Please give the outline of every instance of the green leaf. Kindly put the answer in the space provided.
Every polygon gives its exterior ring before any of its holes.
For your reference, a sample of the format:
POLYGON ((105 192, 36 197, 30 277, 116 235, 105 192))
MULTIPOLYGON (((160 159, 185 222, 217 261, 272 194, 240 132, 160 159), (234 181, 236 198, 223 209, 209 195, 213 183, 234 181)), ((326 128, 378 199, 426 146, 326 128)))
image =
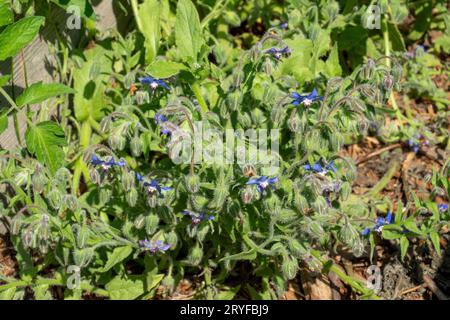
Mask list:
POLYGON ((84 121, 91 117, 98 121, 102 119, 105 116, 108 105, 104 93, 106 90, 106 84, 112 69, 111 59, 107 57, 107 50, 100 45, 96 45, 94 48, 85 51, 84 55, 85 61, 83 61, 80 68, 74 69, 73 76, 74 82, 73 86, 76 92, 74 96, 74 110, 77 121, 84 121), (92 74, 94 69, 96 76, 91 78, 92 74))
POLYGON ((106 284, 105 288, 109 293, 110 299, 115 300, 131 300, 135 299, 144 293, 144 284, 141 278, 137 277, 122 278, 122 276, 117 276, 107 284, 106 284))
POLYGON ((118 247, 114 249, 108 258, 107 262, 103 268, 100 272, 106 272, 112 268, 117 264, 123 261, 124 260, 132 253, 133 249, 131 246, 124 246, 122 247, 118 247))
POLYGON ((326 66, 327 76, 330 77, 334 77, 342 75, 342 69, 339 60, 338 49, 337 45, 338 44, 334 45, 328 58, 326 62, 326 66))
POLYGON ((146 57, 145 56, 146 63, 151 63, 156 56, 159 48, 159 44, 161 35, 160 12, 160 8, 161 6, 159 0, 145 0, 144 3, 139 6, 138 12, 138 16, 141 23, 140 31, 144 36, 145 39, 146 57))
POLYGON ((45 18, 40 16, 31 16, 20 20, 17 22, 7 26, 0 35, 0 62, 6 59, 14 56, 22 49, 30 43, 31 43, 38 33, 41 26, 44 24, 45 18))
POLYGON ((0 76, 0 87, 2 87, 6 84, 7 84, 10 79, 10 75, 4 75, 0 76))
POLYGON ((417 224, 414 221, 408 220, 407 219, 404 223, 405 228, 412 232, 416 233, 417 234, 422 234, 422 232, 419 228, 418 230, 417 224))
POLYGON ((407 50, 406 49, 403 38, 398 28, 395 24, 388 23, 388 27, 389 37, 392 44, 392 49, 395 51, 399 51, 403 52, 407 50))
POLYGON ((33 84, 29 87, 18 97, 16 102, 17 106, 21 107, 28 104, 36 104, 41 102, 49 98, 64 94, 74 93, 75 91, 73 89, 62 84, 55 83, 49 84, 45 84, 41 82, 33 84))
POLYGON ((408 246, 409 246, 409 242, 407 237, 403 235, 400 240, 400 242, 401 258, 402 262, 407 252, 408 246))
POLYGON ((402 237, 403 235, 402 233, 394 229, 389 229, 385 227, 383 227, 382 232, 382 236, 384 239, 391 240, 398 239, 402 237))
POLYGON ((8 118, 7 114, 2 114, 4 115, 0 115, 0 135, 7 129, 8 125, 8 118))
POLYGON ((29 152, 35 155, 40 162, 48 168, 54 174, 64 163, 64 153, 61 147, 66 145, 65 135, 64 132, 56 122, 50 121, 45 121, 29 127, 25 135, 25 138, 29 152))
POLYGON ((195 61, 203 43, 201 32, 201 28, 199 16, 193 3, 189 0, 179 0, 177 6, 175 32, 176 45, 177 45, 181 58, 185 59, 191 56, 195 61))
POLYGON ((70 6, 74 6, 80 8, 80 12, 82 16, 89 19, 93 20, 97 19, 94 11, 93 8, 88 0, 49 0, 62 8, 66 9, 70 7, 70 6))
POLYGON ((252 260, 256 259, 257 255, 256 250, 252 249, 251 250, 244 252, 228 256, 221 259, 220 261, 233 260, 252 260))
POLYGON ((241 286, 239 285, 235 287, 228 290, 221 291, 217 294, 216 299, 217 300, 232 300, 240 289, 241 286))
POLYGON ((430 237, 436 252, 439 255, 441 255, 440 242, 440 237, 438 233, 439 232, 433 231, 430 233, 430 237))
POLYGON ((159 78, 167 78, 173 76, 178 73, 182 70, 186 70, 187 69, 183 64, 174 62, 161 60, 158 60, 154 62, 146 69, 146 73, 150 74, 152 77, 159 78))
POLYGON ((1 1, 0 4, 0 27, 3 26, 7 25, 13 22, 14 20, 13 14, 8 5, 3 1, 1 1))

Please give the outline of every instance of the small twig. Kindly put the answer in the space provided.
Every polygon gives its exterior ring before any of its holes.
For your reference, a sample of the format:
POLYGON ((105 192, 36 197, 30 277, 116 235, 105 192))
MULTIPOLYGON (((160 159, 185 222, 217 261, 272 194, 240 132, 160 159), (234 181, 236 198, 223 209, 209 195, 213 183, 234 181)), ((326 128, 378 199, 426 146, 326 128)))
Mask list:
POLYGON ((401 147, 401 143, 395 143, 397 144, 390 145, 378 150, 373 152, 369 154, 363 158, 356 161, 356 165, 358 165, 367 161, 381 154, 386 151, 401 147))
POLYGON ((400 296, 413 292, 423 287, 424 285, 422 284, 417 286, 416 286, 412 288, 408 289, 405 290, 400 293, 400 296))
POLYGON ((439 289, 433 279, 429 276, 425 274, 424 276, 423 274, 423 279, 426 285, 433 293, 439 300, 449 300, 447 296, 439 289))

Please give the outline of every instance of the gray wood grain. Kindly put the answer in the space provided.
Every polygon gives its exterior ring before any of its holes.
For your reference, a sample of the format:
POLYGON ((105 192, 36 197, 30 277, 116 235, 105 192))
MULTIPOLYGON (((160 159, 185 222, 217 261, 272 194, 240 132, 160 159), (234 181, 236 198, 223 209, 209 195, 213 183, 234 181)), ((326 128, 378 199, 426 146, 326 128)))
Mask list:
MULTIPOLYGON (((68 15, 63 9, 56 8, 52 14, 52 18, 48 20, 45 26, 41 31, 38 37, 19 54, 13 59, 14 73, 13 81, 14 85, 14 96, 18 96, 26 86, 25 83, 25 67, 27 75, 28 84, 30 84, 41 81, 45 83, 57 82, 59 80, 54 68, 56 60, 54 55, 51 51, 51 46, 57 43, 56 29, 61 34, 69 38, 73 47, 77 47, 81 37, 79 30, 68 30, 66 26, 68 15)), ((96 2, 94 9, 97 16, 97 21, 96 25, 98 30, 103 31, 113 28, 128 21, 128 17, 121 16, 118 7, 120 1, 114 0, 104 0, 96 2)), ((19 145, 16 136, 12 117, 10 117, 8 129, 0 136, 0 149, 13 149, 19 145)), ((26 116, 23 111, 18 114, 21 136, 23 136, 26 130, 26 116)), ((11 61, 7 61, 0 64, 0 74, 11 74, 11 61)), ((4 99, 0 99, 0 108, 10 106, 4 99)), ((12 93, 11 86, 8 86, 8 93, 12 93)), ((41 106, 32 106, 35 111, 41 106)))

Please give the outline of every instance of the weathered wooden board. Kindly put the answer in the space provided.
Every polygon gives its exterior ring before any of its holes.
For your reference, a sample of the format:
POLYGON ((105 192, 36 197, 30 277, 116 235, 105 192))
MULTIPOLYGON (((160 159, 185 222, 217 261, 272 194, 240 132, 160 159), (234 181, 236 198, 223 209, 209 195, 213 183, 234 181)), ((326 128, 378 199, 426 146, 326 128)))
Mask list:
MULTIPOLYGON (((54 71, 55 59, 54 55, 50 52, 50 45, 57 42, 55 27, 62 34, 66 35, 71 39, 71 43, 76 47, 80 38, 80 30, 67 30, 66 22, 69 15, 61 9, 54 12, 54 16, 41 31, 38 37, 17 56, 13 59, 14 73, 14 95, 17 96, 22 92, 25 85, 25 75, 24 70, 26 69, 28 84, 31 84, 40 81, 47 83, 58 81, 58 77, 54 71)), ((115 27, 119 24, 125 24, 128 20, 118 8, 119 0, 102 0, 94 5, 94 10, 97 16, 97 29, 104 31, 115 27)), ((11 116, 9 123, 9 127, 0 137, 0 149, 12 149, 18 145, 13 123, 11 116)), ((0 64, 0 74, 11 74, 11 60, 0 64)), ((26 128, 25 113, 18 113, 20 131, 23 137, 26 128)), ((4 100, 0 100, 0 107, 10 106, 4 100)), ((8 92, 11 93, 11 87, 8 92)), ((34 106, 35 109, 40 106, 34 106)))

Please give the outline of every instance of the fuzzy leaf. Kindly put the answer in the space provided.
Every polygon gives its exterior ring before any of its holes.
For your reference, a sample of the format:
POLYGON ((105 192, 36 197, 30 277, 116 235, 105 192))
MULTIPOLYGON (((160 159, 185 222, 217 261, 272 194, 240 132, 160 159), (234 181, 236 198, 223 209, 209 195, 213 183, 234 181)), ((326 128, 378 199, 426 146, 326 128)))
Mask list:
POLYGON ((179 0, 177 6, 175 33, 176 44, 178 48, 181 58, 186 59, 190 57, 196 60, 198 54, 203 43, 201 32, 201 28, 199 16, 193 3, 189 0, 179 0))
POLYGON ((130 278, 124 278, 119 275, 113 279, 105 286, 110 295, 110 299, 115 300, 131 300, 135 299, 144 293, 144 284, 141 278, 137 277, 130 278))
POLYGON ((125 246, 121 247, 118 247, 114 249, 108 258, 108 259, 105 265, 101 271, 102 272, 106 272, 112 268, 117 264, 121 262, 127 258, 131 253, 133 250, 131 246, 125 246))

